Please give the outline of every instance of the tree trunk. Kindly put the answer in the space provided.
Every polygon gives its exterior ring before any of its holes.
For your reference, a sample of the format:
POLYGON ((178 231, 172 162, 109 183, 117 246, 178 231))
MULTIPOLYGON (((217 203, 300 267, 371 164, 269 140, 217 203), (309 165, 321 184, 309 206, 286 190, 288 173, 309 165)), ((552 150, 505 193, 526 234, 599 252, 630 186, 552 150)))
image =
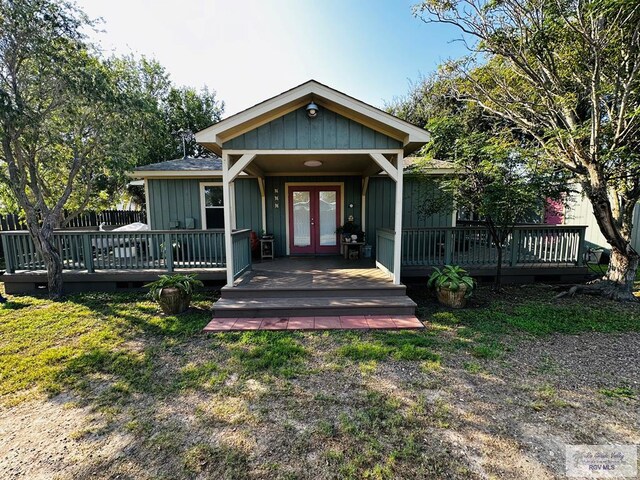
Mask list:
POLYGON ((633 292, 639 260, 638 254, 629 248, 627 252, 623 252, 614 247, 611 252, 611 256, 609 266, 606 274, 600 281, 608 284, 611 291, 608 296, 615 299, 622 300, 635 300, 633 292))
POLYGON ((36 224, 36 230, 30 232, 38 252, 42 257, 47 270, 48 288, 49 296, 53 299, 57 299, 61 297, 63 293, 63 283, 62 272, 63 268, 60 254, 54 244, 53 231, 53 227, 43 225, 40 229, 36 224))
MULTIPOLYGON (((586 285, 574 287, 564 294, 584 293, 603 296, 617 300, 639 300, 633 294, 634 284, 639 261, 639 256, 630 245, 630 235, 633 225, 633 209, 631 208, 616 221, 606 189, 601 187, 597 188, 587 184, 582 184, 588 197, 592 204, 593 212, 601 232, 611 247, 611 256, 607 273, 600 279, 586 285)), ((631 202, 634 206, 636 202, 631 202)))
POLYGON ((494 282, 494 286, 493 288, 495 292, 500 292, 501 288, 502 274, 503 248, 503 244, 496 244, 497 252, 497 261, 495 278, 494 282))

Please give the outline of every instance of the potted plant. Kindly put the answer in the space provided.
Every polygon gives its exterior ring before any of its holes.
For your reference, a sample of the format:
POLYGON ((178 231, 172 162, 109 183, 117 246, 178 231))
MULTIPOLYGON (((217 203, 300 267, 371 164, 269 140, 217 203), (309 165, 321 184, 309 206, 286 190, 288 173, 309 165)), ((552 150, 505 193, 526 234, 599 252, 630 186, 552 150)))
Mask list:
POLYGON ((352 221, 347 221, 344 225, 340 226, 335 230, 337 234, 344 238, 344 241, 348 243, 352 241, 363 241, 364 236, 364 232, 361 230, 360 226, 356 224, 352 221))
POLYGON ((428 287, 435 287, 438 300, 443 305, 453 308, 463 308, 466 303, 466 299, 471 295, 475 285, 474 279, 469 275, 467 271, 456 265, 447 265, 441 269, 435 268, 428 281, 428 287))
POLYGON ((159 279, 144 286, 149 288, 149 297, 158 302, 163 312, 169 315, 178 314, 183 312, 188 309, 190 304, 192 295, 195 287, 202 287, 203 283, 194 277, 196 275, 173 274, 175 275, 160 275, 159 279))

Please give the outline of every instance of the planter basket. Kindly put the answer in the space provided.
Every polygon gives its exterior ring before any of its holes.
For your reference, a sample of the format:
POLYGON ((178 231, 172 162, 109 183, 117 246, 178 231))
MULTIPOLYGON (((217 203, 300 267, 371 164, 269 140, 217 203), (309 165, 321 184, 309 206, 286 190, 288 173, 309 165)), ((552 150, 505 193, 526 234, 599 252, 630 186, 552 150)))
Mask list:
POLYGON ((437 297, 439 302, 444 305, 454 309, 463 308, 466 304, 467 297, 466 299, 467 285, 461 284, 459 290, 453 291, 448 288, 444 287, 439 287, 436 291, 437 297))
POLYGON ((185 311, 189 308, 191 300, 191 295, 185 296, 182 291, 176 288, 167 287, 163 289, 158 302, 163 312, 168 315, 173 315, 181 313, 185 311))

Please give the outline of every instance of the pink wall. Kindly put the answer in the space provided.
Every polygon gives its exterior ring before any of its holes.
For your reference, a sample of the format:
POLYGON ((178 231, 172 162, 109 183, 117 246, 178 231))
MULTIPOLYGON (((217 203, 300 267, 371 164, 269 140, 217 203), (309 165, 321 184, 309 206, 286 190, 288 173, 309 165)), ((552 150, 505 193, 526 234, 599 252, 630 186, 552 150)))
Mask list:
POLYGON ((564 207, 561 201, 554 200, 550 198, 547 198, 545 207, 544 218, 544 224, 555 225, 559 225, 564 223, 564 207))

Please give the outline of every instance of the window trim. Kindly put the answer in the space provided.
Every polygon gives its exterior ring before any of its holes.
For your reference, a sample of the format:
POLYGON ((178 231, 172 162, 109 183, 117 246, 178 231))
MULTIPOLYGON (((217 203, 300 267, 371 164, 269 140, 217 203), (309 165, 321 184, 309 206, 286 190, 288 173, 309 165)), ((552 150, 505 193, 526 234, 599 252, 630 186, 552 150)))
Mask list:
MULTIPOLYGON (((207 230, 206 225, 206 211, 205 192, 205 188, 211 186, 223 187, 223 182, 200 182, 199 187, 200 185, 200 198, 201 220, 201 230, 207 230)), ((225 207, 224 205, 221 207, 208 207, 211 208, 220 208, 224 209, 225 207)))

